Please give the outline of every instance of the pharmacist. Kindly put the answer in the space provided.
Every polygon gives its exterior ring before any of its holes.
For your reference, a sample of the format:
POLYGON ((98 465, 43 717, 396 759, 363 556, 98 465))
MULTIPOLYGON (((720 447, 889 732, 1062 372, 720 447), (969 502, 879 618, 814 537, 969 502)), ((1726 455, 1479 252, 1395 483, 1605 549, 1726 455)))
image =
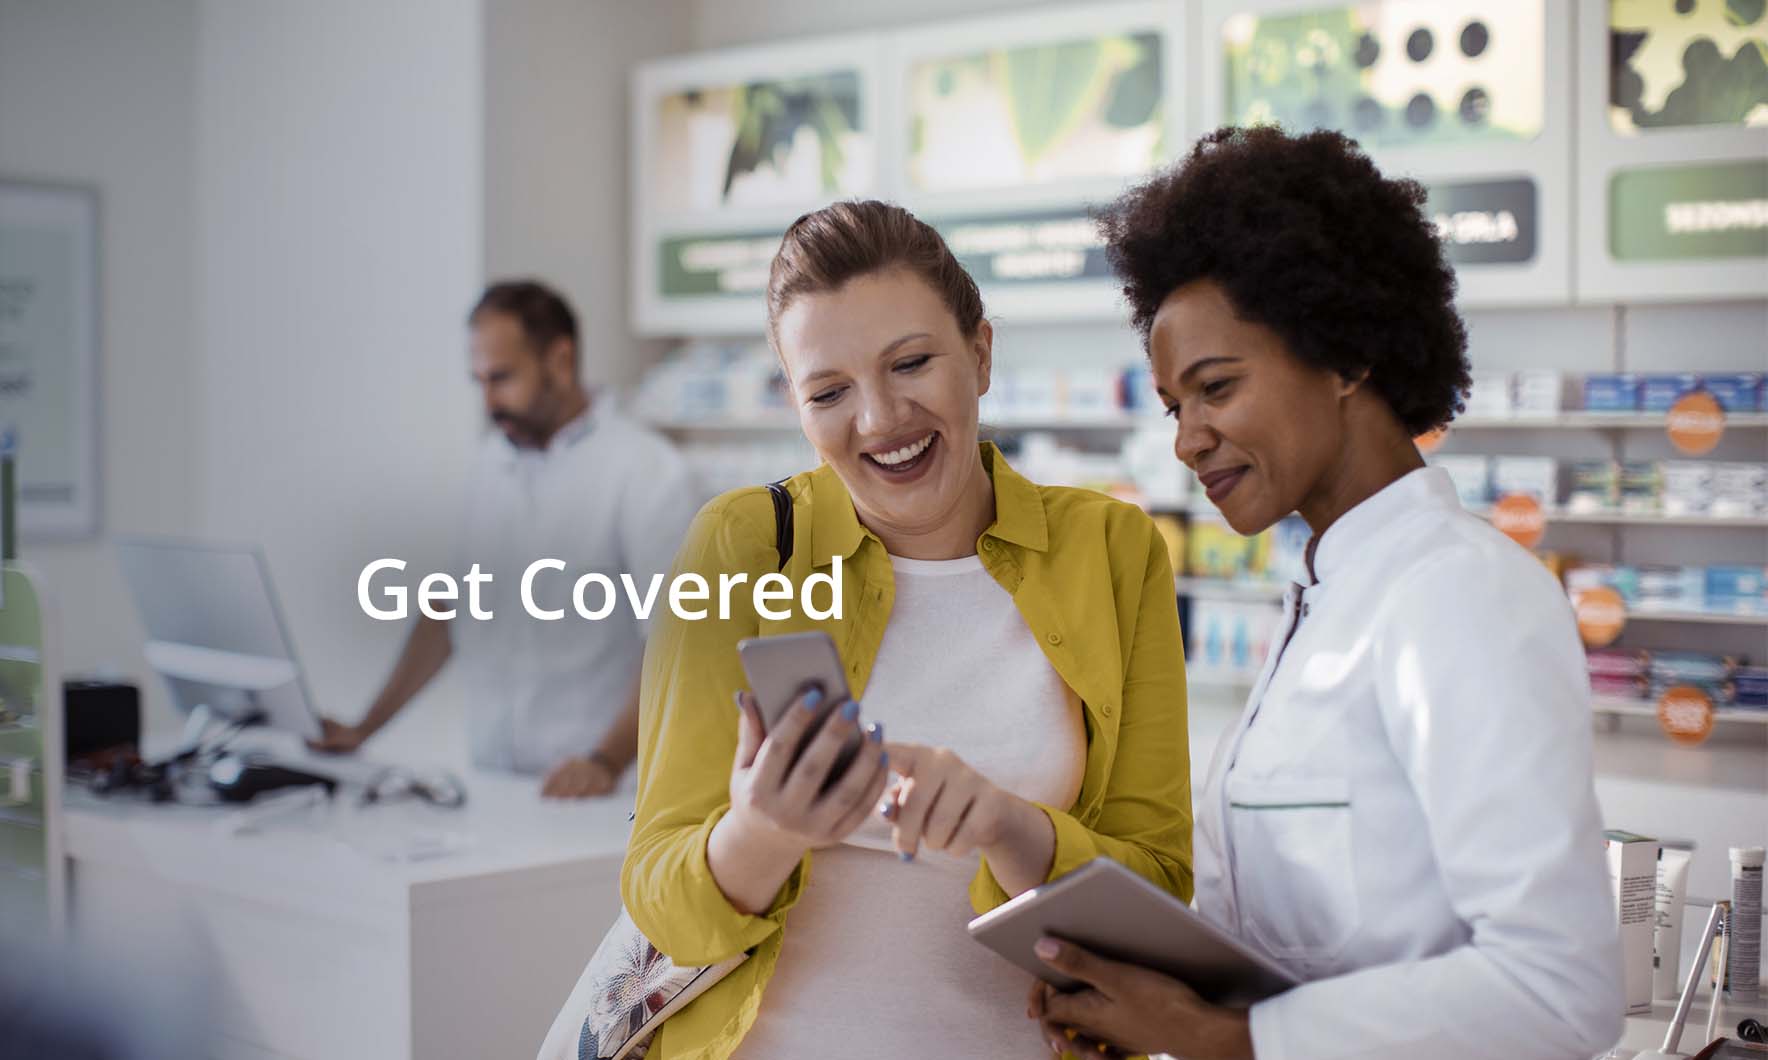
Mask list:
MULTIPOLYGON (((492 425, 475 456, 458 566, 463 572, 476 563, 492 574, 483 603, 496 617, 487 621, 445 621, 419 616, 387 681, 358 723, 325 719, 317 750, 352 751, 388 722, 452 659, 465 681, 470 751, 475 765, 540 775, 543 795, 570 799, 611 792, 636 755, 638 682, 643 650, 643 624, 624 608, 598 622, 542 620, 520 605, 521 572, 538 557, 558 557, 576 570, 631 575, 642 584, 668 570, 680 540, 700 498, 684 460, 664 440, 621 414, 607 393, 587 391, 580 379, 576 317, 561 295, 535 282, 509 282, 490 286, 469 315, 471 370, 492 425)), ((571 607, 568 578, 536 580, 535 603, 548 610, 571 607)))
POLYGON ((1624 1026, 1619 949, 1594 790, 1589 693, 1581 648, 1565 592, 1532 556, 1460 505, 1447 474, 1425 466, 1412 438, 1452 419, 1468 387, 1465 328, 1454 307, 1454 282, 1414 182, 1385 179, 1353 143, 1329 131, 1291 136, 1271 125, 1212 133, 1179 166, 1128 193, 1103 216, 1107 250, 1146 342, 1162 403, 1176 421, 1175 448, 1234 530, 1253 535, 1295 511, 1311 526, 1305 583, 1288 587, 1282 625, 1245 709, 1218 746, 1197 812, 1196 909, 1293 973, 1300 985, 1244 1009, 1205 1003, 1181 981, 1050 938, 1034 944, 1044 961, 1092 988, 1061 994, 1040 985, 1029 1006, 1051 1040, 1065 1048, 1069 1029, 1130 1052, 1257 1060, 1583 1060, 1612 1046, 1624 1026))

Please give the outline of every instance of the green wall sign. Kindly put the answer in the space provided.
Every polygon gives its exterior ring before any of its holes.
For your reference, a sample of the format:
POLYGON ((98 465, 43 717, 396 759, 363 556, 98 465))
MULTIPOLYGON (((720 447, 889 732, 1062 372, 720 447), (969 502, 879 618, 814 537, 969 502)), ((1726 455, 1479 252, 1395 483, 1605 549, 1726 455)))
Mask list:
POLYGON ((662 240, 659 249, 659 291, 664 298, 679 298, 727 296, 752 298, 765 292, 769 267, 783 236, 779 231, 676 236, 662 240))
POLYGON ((950 217, 933 220, 955 255, 980 286, 1103 280, 1111 275, 1104 251, 1104 242, 1085 210, 1067 209, 982 216, 950 217))
POLYGON ((1609 187, 1609 250, 1616 261, 1734 260, 1741 258, 1768 258, 1768 160, 1625 169, 1613 175, 1609 187))

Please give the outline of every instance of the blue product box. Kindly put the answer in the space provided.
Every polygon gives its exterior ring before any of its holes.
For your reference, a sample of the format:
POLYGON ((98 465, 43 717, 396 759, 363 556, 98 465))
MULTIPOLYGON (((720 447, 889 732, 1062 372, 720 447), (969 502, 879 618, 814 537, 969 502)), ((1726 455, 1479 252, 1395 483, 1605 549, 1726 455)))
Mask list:
POLYGON ((1716 565, 1707 567, 1705 573, 1705 604, 1708 609, 1734 613, 1758 613, 1768 609, 1768 568, 1742 565, 1716 565))
POLYGON ((1676 400, 1699 387, 1700 377, 1691 373, 1651 374, 1643 377, 1640 386, 1640 408, 1647 412, 1667 412, 1676 400))
POLYGON ((1702 387, 1710 392, 1727 413, 1740 413, 1761 411, 1761 399, 1764 377, 1762 373, 1732 373, 1702 376, 1702 387))
POLYGON ((1632 412, 1638 410, 1640 397, 1639 377, 1630 373, 1616 374, 1595 374, 1584 377, 1584 407, 1586 411, 1599 412, 1632 412))

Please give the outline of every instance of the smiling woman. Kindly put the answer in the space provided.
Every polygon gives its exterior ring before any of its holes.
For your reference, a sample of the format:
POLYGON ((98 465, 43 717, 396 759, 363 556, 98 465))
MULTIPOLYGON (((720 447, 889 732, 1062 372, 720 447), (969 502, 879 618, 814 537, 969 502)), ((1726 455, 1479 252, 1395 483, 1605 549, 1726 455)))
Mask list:
POLYGON ((741 611, 725 623, 684 623, 664 614, 652 636, 644 679, 638 803, 622 893, 635 925, 677 965, 708 965, 751 950, 752 957, 663 1026, 653 1057, 741 1058, 866 1055, 1027 1057, 1046 1053, 1022 1006, 1029 978, 967 940, 967 919, 1102 854, 1184 897, 1190 889, 1189 775, 1181 641, 1166 547, 1145 512, 1096 492, 1032 485, 978 438, 978 399, 989 389, 994 338, 975 285, 934 230, 897 206, 845 201, 800 218, 788 231, 770 272, 768 328, 803 429, 823 464, 784 483, 792 502, 793 547, 775 551, 775 514, 766 489, 735 490, 701 511, 676 567, 713 578, 782 567, 794 583, 845 561, 846 618, 774 620, 741 611), (734 651, 741 637, 824 629, 837 644, 854 700, 830 705, 809 693, 772 735, 764 732, 734 651), (831 776, 840 744, 866 722, 874 751, 831 776), (797 738, 812 717, 829 719, 796 757, 797 738))
POLYGON ((1335 132, 1298 135, 1266 126, 1222 129, 1201 140, 1181 163, 1128 193, 1105 213, 1101 226, 1175 431, 1175 455, 1199 474, 1211 501, 1240 533, 1255 534, 1295 510, 1311 525, 1306 582, 1285 592, 1283 626, 1246 707, 1217 754, 1198 812, 1197 911, 1292 971, 1302 985, 1246 1009, 1205 1004, 1185 983, 1050 939, 1039 944, 1046 962, 1093 988, 1059 994, 1040 988, 1030 1002, 1054 1042, 1072 1031, 1130 1052, 1263 1060, 1397 1060, 1419 1056, 1581 1058, 1603 1051, 1618 1035, 1622 1009, 1615 928, 1600 848, 1584 658, 1560 586, 1535 559, 1461 505, 1444 471, 1426 467, 1411 438, 1457 414, 1468 385, 1465 330, 1453 303, 1454 283, 1415 182, 1384 177, 1357 145, 1335 132))

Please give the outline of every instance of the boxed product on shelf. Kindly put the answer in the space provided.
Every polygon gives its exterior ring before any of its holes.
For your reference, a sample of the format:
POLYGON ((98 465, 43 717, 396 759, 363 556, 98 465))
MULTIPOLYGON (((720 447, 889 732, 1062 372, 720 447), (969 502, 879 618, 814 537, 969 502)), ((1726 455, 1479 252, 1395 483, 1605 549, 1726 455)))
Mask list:
POLYGON ((1762 401, 1764 373, 1729 373, 1704 375, 1701 380, 1703 388, 1710 392, 1721 407, 1729 414, 1763 411, 1762 401))
POLYGON ((1564 580, 1568 593, 1573 594, 1600 587, 1612 588, 1628 606, 1632 606, 1639 596, 1639 567, 1630 565, 1596 563, 1574 566, 1566 572, 1564 580))
POLYGON ((1265 534, 1250 538, 1241 536, 1225 523, 1214 518, 1194 518, 1186 542, 1185 573, 1196 577, 1234 579, 1262 574, 1269 544, 1265 534))
POLYGON ((1709 510, 1714 517, 1748 517, 1768 515, 1768 464, 1754 463, 1720 462, 1712 464, 1709 510))
POLYGON ((1607 675, 1591 674, 1590 679, 1590 690, 1593 695, 1610 698, 1643 700, 1647 697, 1650 687, 1649 678, 1643 675, 1607 675))
POLYGON ((1048 485, 1088 488, 1119 496, 1132 494, 1136 491, 1125 475, 1122 461, 1118 453, 1094 453, 1064 445, 1052 434, 1041 431, 1024 433, 1014 460, 1014 467, 1031 480, 1048 485))
POLYGON ((1570 467, 1570 487, 1566 500, 1566 508, 1572 512, 1589 513, 1617 508, 1619 503, 1619 466, 1612 460, 1582 460, 1573 462, 1570 467))
POLYGON ((1593 412, 1634 412, 1640 408, 1640 378, 1633 373, 1600 373, 1586 376, 1583 383, 1583 398, 1585 410, 1593 412))
POLYGON ((1638 514, 1650 514, 1658 512, 1661 507, 1662 480, 1658 463, 1654 461, 1626 461, 1621 464, 1619 470, 1619 507, 1622 512, 1638 514))
POLYGON ((1660 464, 1661 504, 1663 514, 1678 516, 1695 516, 1708 514, 1711 508, 1715 464, 1703 461, 1665 461, 1660 464))
POLYGON ((1651 653, 1645 651, 1622 649, 1593 649, 1586 652, 1587 671, 1593 676, 1624 677, 1640 677, 1649 674, 1651 653))
POLYGON ((1636 590, 1627 605, 1640 611, 1669 611, 1698 610, 1703 607, 1705 586, 1704 571, 1701 567, 1666 565, 1641 565, 1636 568, 1636 590))
POLYGON ((1704 568, 1703 598, 1705 607, 1710 610, 1742 614, 1768 613, 1768 568, 1748 565, 1715 565, 1704 568))
POLYGON ((1282 610, 1270 604, 1197 598, 1191 606, 1186 664, 1188 677, 1195 680, 1249 682, 1255 678, 1281 620, 1282 610))
POLYGON ((1444 470, 1449 476, 1464 507, 1482 508, 1491 502, 1491 460, 1485 455, 1434 455, 1428 463, 1444 470))
POLYGON ((1486 417, 1499 418, 1511 416, 1512 410, 1511 378, 1508 373, 1494 372, 1472 372, 1471 385, 1465 404, 1465 415, 1472 417, 1486 417))
POLYGON ((1734 672, 1732 678, 1736 706, 1753 707, 1768 707, 1768 667, 1760 666, 1738 666, 1734 672))
POLYGON ((1530 456, 1498 456, 1491 460, 1491 494, 1495 499, 1514 494, 1524 494, 1532 497, 1544 505, 1551 505, 1557 496, 1558 461, 1552 457, 1530 456))
POLYGON ((1069 370, 1061 377, 1060 410, 1065 417, 1086 420, 1101 420, 1120 415, 1122 411, 1117 392, 1117 378, 1114 372, 1091 370, 1069 370))
POLYGON ((1729 680, 1741 660, 1735 656, 1686 651, 1655 651, 1650 654, 1649 673, 1653 681, 1667 684, 1708 682, 1717 683, 1729 680))
POLYGON ((1560 372, 1544 370, 1526 370, 1513 373, 1511 389, 1512 413, 1519 417, 1544 417, 1556 415, 1561 411, 1564 386, 1564 377, 1560 372))
POLYGON ((1640 385, 1640 410, 1655 413, 1667 412, 1678 399, 1699 388, 1701 377, 1692 373, 1654 373, 1643 376, 1640 385))

